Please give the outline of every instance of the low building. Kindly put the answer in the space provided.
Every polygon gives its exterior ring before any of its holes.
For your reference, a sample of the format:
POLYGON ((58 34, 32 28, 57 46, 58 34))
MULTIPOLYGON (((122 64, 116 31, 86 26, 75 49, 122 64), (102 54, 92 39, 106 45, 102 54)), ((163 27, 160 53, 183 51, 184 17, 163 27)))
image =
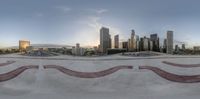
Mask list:
POLYGON ((77 42, 76 47, 74 45, 72 48, 72 55, 81 56, 83 56, 85 53, 86 49, 79 46, 81 45, 78 43, 77 42))
POLYGON ((193 47, 194 51, 200 51, 200 46, 195 46, 193 47))
POLYGON ((113 54, 122 53, 127 51, 127 49, 122 49, 116 48, 118 49, 108 49, 107 55, 108 53, 108 55, 113 54))

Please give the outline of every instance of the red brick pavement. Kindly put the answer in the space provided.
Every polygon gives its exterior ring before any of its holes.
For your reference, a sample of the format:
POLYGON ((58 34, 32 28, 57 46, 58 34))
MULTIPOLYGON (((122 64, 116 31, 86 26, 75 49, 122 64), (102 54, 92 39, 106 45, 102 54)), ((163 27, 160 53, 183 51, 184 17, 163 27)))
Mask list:
POLYGON ((45 64, 44 69, 48 69, 51 68, 56 69, 62 72, 63 73, 68 75, 71 76, 82 78, 96 78, 105 76, 113 73, 121 69, 131 69, 134 67, 132 66, 118 66, 105 70, 97 72, 81 72, 75 71, 65 68, 61 66, 53 65, 46 65, 45 64))
POLYGON ((195 83, 200 82, 200 75, 194 75, 190 76, 184 75, 178 75, 167 72, 159 68, 150 66, 139 66, 139 69, 147 69, 152 71, 157 74, 161 77, 170 81, 184 83, 195 83))
POLYGON ((173 66, 186 68, 199 67, 200 67, 200 64, 179 64, 166 61, 162 61, 162 63, 173 66))
POLYGON ((0 74, 0 82, 7 81, 12 79, 16 77, 23 72, 28 69, 37 69, 40 67, 36 65, 29 65, 27 66, 23 66, 18 68, 14 70, 4 74, 0 74))

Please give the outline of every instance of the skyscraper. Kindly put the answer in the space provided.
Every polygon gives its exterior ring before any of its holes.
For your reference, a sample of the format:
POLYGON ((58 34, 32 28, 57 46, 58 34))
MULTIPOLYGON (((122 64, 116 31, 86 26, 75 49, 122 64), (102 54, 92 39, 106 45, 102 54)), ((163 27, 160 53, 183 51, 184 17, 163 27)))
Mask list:
POLYGON ((115 35, 114 38, 114 48, 119 48, 119 35, 115 35))
POLYGON ((136 51, 139 51, 139 44, 140 42, 139 37, 140 36, 136 35, 136 51))
POLYGON ((109 33, 109 29, 104 27, 103 26, 100 30, 100 50, 102 53, 106 53, 108 48, 111 48, 111 37, 109 33))
POLYGON ((136 31, 132 30, 131 37, 129 43, 129 48, 128 46, 130 52, 131 51, 135 51, 136 49, 136 45, 137 47, 136 42, 136 37, 135 32, 136 31))
POLYGON ((151 40, 153 44, 152 45, 153 51, 155 51, 159 52, 160 51, 159 48, 159 39, 157 35, 158 34, 151 34, 150 36, 150 40, 151 40))
POLYGON ((122 48, 128 50, 128 42, 122 42, 122 48))
POLYGON ((144 45, 143 47, 144 43, 144 38, 142 36, 140 39, 139 45, 139 49, 140 51, 144 51, 144 45))
POLYGON ((167 31, 167 53, 169 54, 173 54, 173 31, 167 31))
POLYGON ((167 47, 167 39, 164 39, 163 44, 163 52, 166 53, 167 47))
POLYGON ((163 49, 164 47, 166 50, 167 46, 167 39, 164 39, 163 45, 163 49))
POLYGON ((150 48, 149 44, 149 40, 150 39, 146 38, 146 35, 143 39, 143 49, 144 51, 148 51, 150 48))

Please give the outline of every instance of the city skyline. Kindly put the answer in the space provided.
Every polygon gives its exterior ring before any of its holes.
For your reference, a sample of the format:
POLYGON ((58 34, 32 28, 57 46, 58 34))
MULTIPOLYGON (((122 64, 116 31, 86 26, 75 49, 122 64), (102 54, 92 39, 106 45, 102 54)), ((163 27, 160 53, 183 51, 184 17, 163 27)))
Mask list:
POLYGON ((199 6, 200 2, 196 0, 188 1, 171 0, 165 1, 155 0, 151 0, 147 2, 143 0, 121 0, 117 1, 111 0, 104 2, 96 0, 87 0, 80 4, 81 0, 77 0, 69 1, 70 0, 62 1, 50 0, 44 1, 34 0, 36 1, 22 0, 15 1, 8 0, 6 1, 1 1, 0 6, 0 22, 0 47, 18 46, 18 41, 22 39, 29 40, 34 44, 54 44, 75 45, 76 43, 80 43, 84 46, 96 46, 100 43, 99 40, 99 32, 100 28, 104 26, 110 28, 110 33, 112 40, 112 44, 114 39, 114 35, 119 35, 120 41, 126 41, 130 36, 132 28, 135 32, 135 33, 141 37, 145 36, 149 37, 151 33, 152 34, 157 33, 160 39, 161 43, 166 37, 166 31, 170 30, 174 31, 174 35, 175 43, 181 42, 185 42, 187 47, 192 47, 195 45, 200 45, 198 37, 200 36, 198 28, 200 24, 200 20, 198 18, 200 15, 198 12, 200 8, 199 6))

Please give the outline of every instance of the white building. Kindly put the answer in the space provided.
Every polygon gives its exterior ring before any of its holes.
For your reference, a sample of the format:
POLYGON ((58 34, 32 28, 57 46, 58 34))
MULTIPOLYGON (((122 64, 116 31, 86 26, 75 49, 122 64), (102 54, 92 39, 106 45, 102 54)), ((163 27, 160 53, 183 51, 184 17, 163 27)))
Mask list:
POLYGON ((72 47, 72 55, 81 56, 83 56, 85 53, 86 49, 85 48, 81 48, 79 42, 78 44, 77 42, 76 47, 74 47, 76 46, 72 47))
POLYGON ((85 54, 86 49, 84 48, 80 48, 80 50, 79 55, 82 56, 85 54))

